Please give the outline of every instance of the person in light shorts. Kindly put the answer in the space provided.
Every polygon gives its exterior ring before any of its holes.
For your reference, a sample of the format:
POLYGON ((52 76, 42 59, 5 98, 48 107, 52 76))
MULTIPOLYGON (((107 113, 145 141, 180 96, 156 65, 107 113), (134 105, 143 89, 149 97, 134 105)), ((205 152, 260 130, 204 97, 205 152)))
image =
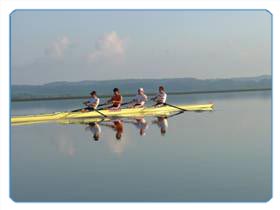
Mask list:
POLYGON ((137 92, 137 94, 133 99, 131 102, 128 103, 132 104, 132 107, 136 108, 140 108, 144 107, 145 104, 148 98, 147 97, 144 93, 144 89, 143 88, 139 88, 137 92))

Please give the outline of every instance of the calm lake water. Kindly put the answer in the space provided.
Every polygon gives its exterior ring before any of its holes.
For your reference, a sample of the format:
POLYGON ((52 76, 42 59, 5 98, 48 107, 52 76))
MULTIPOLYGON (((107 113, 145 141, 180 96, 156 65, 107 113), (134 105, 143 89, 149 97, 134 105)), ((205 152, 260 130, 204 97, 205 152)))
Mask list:
MULTIPOLYGON (((12 200, 20 202, 109 202, 113 201, 132 202, 137 201, 206 202, 266 202, 272 197, 272 159, 271 90, 261 92, 250 92, 169 96, 168 102, 172 104, 189 103, 206 103, 211 102, 215 104, 215 110, 211 112, 194 113, 189 112, 169 118, 163 124, 158 118, 146 117, 145 135, 140 135, 139 125, 135 124, 136 120, 126 120, 123 127, 124 132, 121 139, 117 140, 115 136, 116 132, 111 127, 112 123, 106 122, 100 125, 101 132, 99 141, 94 141, 92 132, 87 125, 72 124, 68 125, 51 123, 11 127, 11 183, 10 188, 12 200), (165 135, 161 134, 161 126, 166 129, 165 135)), ((17 102, 12 104, 11 114, 15 115, 50 112, 75 109, 80 107, 81 100, 66 100, 60 101, 17 102)))

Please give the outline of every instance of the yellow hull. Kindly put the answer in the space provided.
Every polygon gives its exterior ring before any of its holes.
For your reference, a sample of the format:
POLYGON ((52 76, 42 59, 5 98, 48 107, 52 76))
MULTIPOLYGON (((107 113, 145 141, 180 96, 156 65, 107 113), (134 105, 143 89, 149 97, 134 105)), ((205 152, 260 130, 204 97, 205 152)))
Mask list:
MULTIPOLYGON (((13 116, 11 119, 12 125, 31 124, 41 122, 52 121, 56 121, 69 119, 92 118, 99 118, 104 116, 95 111, 89 112, 59 112, 48 114, 29 115, 23 116, 13 116)), ((142 116, 163 115, 167 115, 173 112, 177 112, 182 110, 166 105, 158 108, 153 107, 139 108, 125 108, 118 110, 98 110, 103 114, 109 117, 133 117, 142 116)), ((187 111, 213 111, 213 104, 201 104, 199 105, 178 105, 178 107, 187 111)))

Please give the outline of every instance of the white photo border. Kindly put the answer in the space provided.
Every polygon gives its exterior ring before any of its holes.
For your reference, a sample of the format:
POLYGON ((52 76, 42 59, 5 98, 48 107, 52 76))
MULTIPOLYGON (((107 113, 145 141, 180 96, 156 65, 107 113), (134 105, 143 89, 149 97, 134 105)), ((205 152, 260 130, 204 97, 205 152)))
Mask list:
POLYGON ((112 208, 131 209, 156 208, 167 209, 171 208, 182 209, 188 208, 193 209, 203 209, 207 208, 216 209, 251 209, 279 209, 280 197, 279 169, 280 165, 277 160, 279 160, 279 130, 274 128, 278 123, 278 111, 274 108, 272 120, 273 130, 272 136, 273 146, 273 196, 271 200, 265 203, 140 203, 45 203, 18 203, 13 201, 10 197, 10 101, 10 83, 11 79, 10 64, 10 15, 14 10, 31 9, 45 10, 46 9, 87 9, 148 9, 202 9, 218 9, 222 10, 245 9, 250 9, 254 10, 264 9, 270 12, 273 17, 273 41, 272 66, 273 86, 272 107, 279 107, 279 101, 275 94, 279 88, 279 82, 277 85, 278 74, 277 70, 280 68, 278 56, 280 52, 279 40, 280 34, 280 1, 276 0, 247 0, 243 1, 239 0, 179 0, 111 0, 59 0, 55 1, 51 0, 0 0, 0 118, 0 171, 0 208, 12 210, 17 209, 48 209, 52 208, 59 209, 65 208, 70 209, 75 209, 79 208, 86 209, 91 209, 95 208, 102 209, 112 208))

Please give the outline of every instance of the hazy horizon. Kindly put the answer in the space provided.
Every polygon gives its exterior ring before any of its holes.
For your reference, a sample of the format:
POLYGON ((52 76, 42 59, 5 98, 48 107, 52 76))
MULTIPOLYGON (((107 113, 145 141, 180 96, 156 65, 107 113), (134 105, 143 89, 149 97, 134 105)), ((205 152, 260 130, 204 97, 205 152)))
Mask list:
POLYGON ((264 10, 132 10, 16 10, 11 16, 11 80, 13 85, 27 84, 32 85, 40 85, 59 81, 110 80, 131 79, 189 78, 206 79, 245 77, 251 77, 271 74, 271 14, 264 10))
POLYGON ((252 78, 257 77, 255 78, 262 77, 272 77, 272 75, 270 74, 261 74, 263 75, 251 76, 237 77, 219 78, 202 78, 204 79, 192 77, 177 77, 171 78, 173 77, 167 78, 135 78, 117 79, 111 79, 91 80, 89 79, 73 81, 58 80, 40 84, 10 84, 13 85, 17 85, 19 86, 24 85, 30 85, 35 86, 46 85, 54 83, 66 82, 69 83, 75 83, 91 81, 95 81, 99 82, 106 81, 106 82, 111 81, 120 81, 125 80, 123 81, 134 80, 170 80, 183 79, 187 79, 206 80, 218 80, 231 79, 235 79, 244 78, 244 79, 248 78, 252 78))

